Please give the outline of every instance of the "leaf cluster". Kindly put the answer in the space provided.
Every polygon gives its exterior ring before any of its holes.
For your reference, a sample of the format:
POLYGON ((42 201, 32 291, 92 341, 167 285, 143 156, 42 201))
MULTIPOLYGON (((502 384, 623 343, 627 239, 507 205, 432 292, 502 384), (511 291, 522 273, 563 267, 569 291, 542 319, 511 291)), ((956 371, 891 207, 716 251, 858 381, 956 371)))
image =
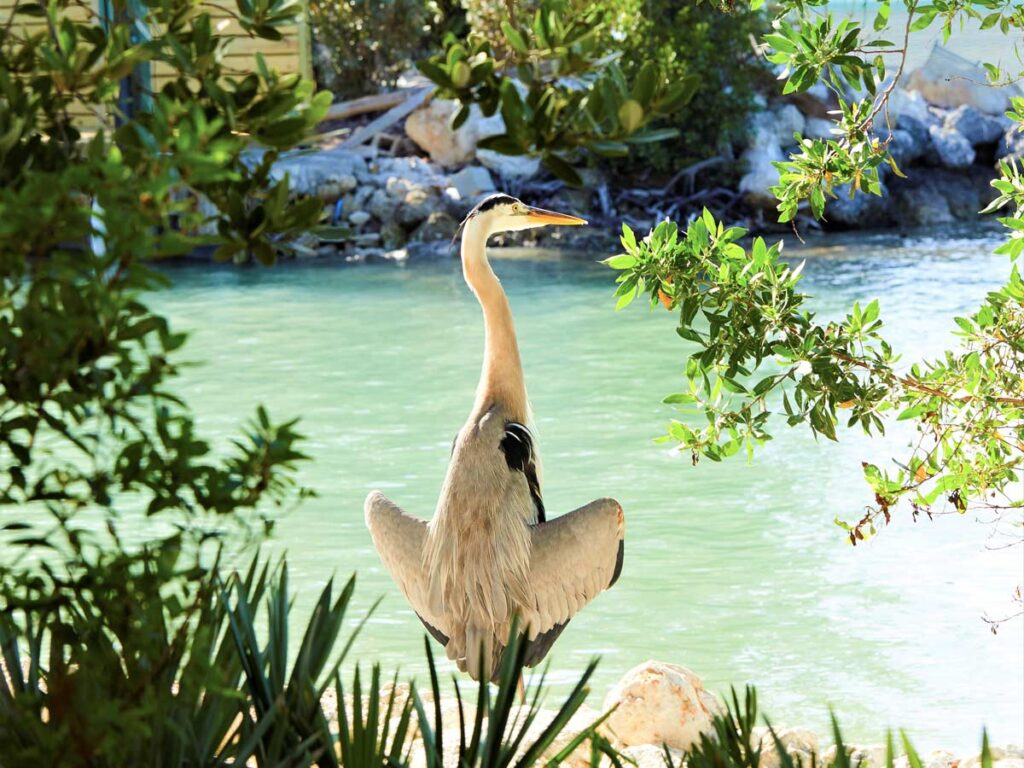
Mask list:
POLYGON ((688 103, 700 82, 693 76, 670 83, 655 62, 647 61, 629 83, 614 54, 608 54, 602 43, 605 10, 599 5, 576 11, 560 0, 542 0, 533 15, 519 23, 502 22, 502 45, 472 34, 465 39, 448 38, 444 52, 418 63, 420 70, 439 86, 441 95, 459 100, 463 104, 452 125, 462 125, 475 105, 487 116, 500 112, 505 122, 505 133, 482 140, 479 146, 509 155, 536 154, 548 170, 567 183, 580 184, 580 178, 573 165, 584 151, 600 157, 621 157, 629 153, 630 146, 662 141, 678 135, 674 128, 652 128, 651 123, 675 112, 688 103))

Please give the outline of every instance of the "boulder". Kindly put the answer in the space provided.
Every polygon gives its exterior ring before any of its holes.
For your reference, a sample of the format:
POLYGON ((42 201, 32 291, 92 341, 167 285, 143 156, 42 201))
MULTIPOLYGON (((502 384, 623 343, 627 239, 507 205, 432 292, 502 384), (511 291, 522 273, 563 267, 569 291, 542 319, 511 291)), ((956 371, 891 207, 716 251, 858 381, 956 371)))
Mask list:
POLYGON ((772 111, 776 132, 783 144, 795 144, 794 134, 804 134, 806 122, 804 116, 797 107, 792 104, 783 104, 772 111))
POLYGON ((895 222, 902 226, 923 226, 948 223, 959 220, 968 221, 977 220, 979 211, 993 198, 990 184, 992 172, 978 165, 965 170, 954 171, 937 168, 916 167, 907 179, 892 178, 888 180, 892 215, 895 222))
POLYGON ((606 696, 603 707, 606 712, 614 708, 604 725, 619 744, 626 747, 645 744, 664 745, 684 751, 699 741, 700 733, 711 731, 713 715, 719 710, 718 702, 704 689, 702 681, 691 671, 678 665, 655 661, 649 661, 630 670, 606 696))
POLYGON ((450 176, 451 185, 461 200, 477 200, 481 195, 495 191, 495 185, 487 169, 477 166, 469 166, 450 176))
MULTIPOLYGON (((795 759, 799 759, 805 767, 811 765, 811 758, 818 753, 819 747, 817 735, 810 730, 798 728, 776 730, 776 734, 786 753, 795 759)), ((761 751, 761 758, 760 765, 764 768, 779 768, 781 762, 777 746, 770 730, 766 727, 756 727, 752 734, 759 739, 761 751)))
POLYGON ((376 189, 367 202, 366 209, 375 217, 382 222, 387 222, 394 221, 397 210, 400 202, 390 195, 383 189, 376 189))
POLYGON ((960 133, 951 127, 934 125, 928 130, 940 164, 949 168, 966 168, 973 164, 976 156, 975 151, 970 142, 960 133))
POLYGON ((889 150, 897 165, 902 168, 914 162, 924 155, 930 142, 930 137, 926 130, 924 134, 924 140, 910 131, 902 128, 897 128, 892 131, 892 138, 889 146, 889 150))
POLYGON ((881 196, 871 194, 865 191, 858 191, 851 199, 849 183, 834 188, 835 199, 829 199, 826 205, 825 218, 831 224, 843 228, 863 228, 887 226, 892 223, 890 205, 887 199, 888 195, 884 180, 880 180, 881 196))
MULTIPOLYGON (((951 752, 942 750, 937 750, 925 755, 920 755, 923 768, 953 768, 960 762, 956 756, 951 752)), ((901 755, 894 760, 894 768, 911 768, 909 758, 905 755, 901 755)))
POLYGON ((926 126, 935 121, 931 114, 927 103, 919 91, 909 91, 897 87, 892 92, 889 97, 887 110, 882 110, 874 121, 878 130, 884 130, 887 124, 887 119, 893 126, 899 126, 901 118, 910 118, 926 126))
POLYGON ((988 85, 988 76, 984 68, 968 61, 944 48, 935 46, 924 64, 910 74, 907 83, 907 90, 919 91, 925 100, 930 103, 951 108, 967 105, 989 114, 998 114, 1008 110, 1011 97, 1021 95, 1017 85, 998 87, 988 85))
POLYGON ((396 212, 397 221, 404 226, 408 227, 418 224, 426 219, 434 212, 438 210, 441 204, 436 193, 422 188, 415 188, 406 192, 396 212))
POLYGON ((815 139, 833 139, 837 136, 832 132, 836 127, 836 123, 828 119, 811 117, 806 120, 804 132, 804 137, 815 139))
POLYGON ((970 105, 963 105, 947 115, 945 121, 945 128, 957 131, 969 142, 974 145, 995 143, 1003 133, 1003 125, 1001 121, 994 117, 985 114, 970 105))
POLYGON ((748 171, 741 177, 738 188, 751 206, 772 210, 776 208, 777 200, 770 189, 778 184, 779 174, 773 163, 785 161, 785 157, 781 149, 779 136, 773 125, 766 125, 757 121, 750 132, 750 144, 741 157, 748 171))
POLYGON ((505 155, 493 150, 483 149, 476 149, 476 158, 480 164, 494 172, 501 178, 507 180, 523 180, 531 178, 537 175, 540 169, 540 161, 538 157, 505 155))
POLYGON ((410 240, 414 242, 429 242, 451 240, 458 229, 458 222, 448 214, 440 211, 434 211, 411 233, 410 240))
POLYGON ((434 99, 414 112, 406 119, 405 130, 410 139, 429 155, 434 162, 444 167, 456 167, 470 162, 476 157, 476 144, 484 137, 505 133, 504 123, 499 113, 485 118, 477 106, 473 106, 469 117, 457 130, 453 130, 452 123, 461 108, 456 101, 442 99, 434 99))

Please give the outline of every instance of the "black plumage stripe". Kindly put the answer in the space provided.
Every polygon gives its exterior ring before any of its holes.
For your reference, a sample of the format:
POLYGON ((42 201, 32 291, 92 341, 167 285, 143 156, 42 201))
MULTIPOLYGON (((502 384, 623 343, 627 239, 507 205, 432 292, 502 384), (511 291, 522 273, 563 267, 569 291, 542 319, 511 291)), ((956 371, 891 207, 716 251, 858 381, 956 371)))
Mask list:
POLYGON ((537 635, 533 640, 528 640, 525 656, 524 666, 533 668, 544 659, 553 645, 569 622, 566 620, 565 622, 556 624, 550 629, 537 635))
POLYGON ((527 480, 530 493, 536 509, 538 523, 546 522, 546 515, 538 476, 532 435, 527 427, 517 422, 510 421, 505 424, 505 433, 500 445, 505 455, 506 461, 511 470, 523 472, 527 480))
POLYGON ((417 612, 417 616, 428 631, 431 636, 443 646, 447 646, 449 639, 445 634, 429 623, 420 615, 417 612))

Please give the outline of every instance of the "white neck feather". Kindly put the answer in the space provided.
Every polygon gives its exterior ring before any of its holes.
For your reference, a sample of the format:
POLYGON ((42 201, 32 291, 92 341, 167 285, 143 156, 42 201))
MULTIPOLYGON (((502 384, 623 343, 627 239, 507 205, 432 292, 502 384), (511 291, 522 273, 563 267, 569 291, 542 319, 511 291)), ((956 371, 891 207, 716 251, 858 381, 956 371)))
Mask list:
POLYGON ((464 278, 476 296, 483 310, 485 330, 485 343, 483 367, 477 393, 474 411, 498 403, 507 410, 509 418, 525 423, 528 418, 528 403, 513 318, 508 300, 499 280, 490 266, 486 253, 486 242, 490 234, 484 221, 472 218, 465 226, 461 247, 461 254, 464 278))

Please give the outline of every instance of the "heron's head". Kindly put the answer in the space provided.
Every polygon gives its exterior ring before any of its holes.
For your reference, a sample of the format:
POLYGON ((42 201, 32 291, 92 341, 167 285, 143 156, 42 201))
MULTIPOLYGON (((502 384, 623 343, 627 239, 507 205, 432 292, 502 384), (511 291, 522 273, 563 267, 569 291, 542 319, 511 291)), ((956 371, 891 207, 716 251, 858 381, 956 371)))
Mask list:
POLYGON ((588 221, 575 216, 532 207, 513 197, 500 193, 487 196, 471 211, 464 222, 464 226, 474 225, 483 227, 485 232, 489 235, 501 232, 516 231, 551 225, 585 225, 588 221))

